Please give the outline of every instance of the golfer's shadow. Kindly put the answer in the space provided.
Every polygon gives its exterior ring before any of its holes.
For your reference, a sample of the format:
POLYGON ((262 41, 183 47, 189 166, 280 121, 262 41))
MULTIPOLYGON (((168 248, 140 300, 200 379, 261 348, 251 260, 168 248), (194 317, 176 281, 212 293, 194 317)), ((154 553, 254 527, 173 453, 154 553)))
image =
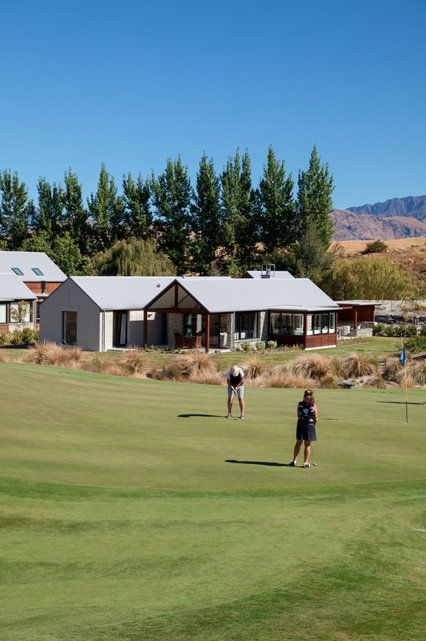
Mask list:
POLYGON ((222 418, 224 414, 219 415, 207 414, 195 413, 193 414, 181 414, 176 416, 179 418, 189 418, 194 417, 213 418, 222 418))
POLYGON ((289 467, 289 464, 275 462, 263 461, 253 461, 239 460, 229 459, 224 461, 227 463, 239 464, 252 465, 271 466, 284 467, 289 467))

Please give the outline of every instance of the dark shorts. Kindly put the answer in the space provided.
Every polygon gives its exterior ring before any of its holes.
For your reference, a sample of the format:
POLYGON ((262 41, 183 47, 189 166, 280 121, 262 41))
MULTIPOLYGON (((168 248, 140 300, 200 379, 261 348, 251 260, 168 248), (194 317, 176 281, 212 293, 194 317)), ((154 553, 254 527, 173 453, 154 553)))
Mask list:
POLYGON ((298 421, 297 425, 296 434, 296 439, 306 441, 304 440, 316 441, 317 439, 315 425, 301 422, 302 421, 298 421))

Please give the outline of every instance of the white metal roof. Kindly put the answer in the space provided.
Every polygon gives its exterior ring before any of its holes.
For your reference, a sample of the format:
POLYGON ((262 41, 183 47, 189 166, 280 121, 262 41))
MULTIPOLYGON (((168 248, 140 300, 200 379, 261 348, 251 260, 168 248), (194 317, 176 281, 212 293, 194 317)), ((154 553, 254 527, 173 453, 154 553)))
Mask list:
MULTIPOLYGON (((303 311, 332 309, 338 309, 338 305, 309 279, 228 279, 175 279, 180 286, 179 299, 179 307, 189 309, 194 306, 193 299, 211 313, 238 311, 251 311, 273 309, 287 309, 292 308, 303 311)), ((172 307, 174 302, 173 288, 169 287, 167 292, 157 300, 149 304, 149 309, 172 307)))
POLYGON ((38 297, 14 274, 4 274, 0 273, 0 301, 4 302, 8 301, 33 300, 38 297))
POLYGON ((65 281, 67 277, 47 255, 43 252, 5 251, 0 251, 0 273, 11 273, 16 275, 20 280, 28 282, 39 282, 43 281, 54 282, 61 282, 65 281))
POLYGON ((176 278, 172 276, 168 277, 124 276, 75 276, 69 278, 75 283, 98 305, 101 310, 130 310, 143 309, 149 301, 153 298, 176 278))

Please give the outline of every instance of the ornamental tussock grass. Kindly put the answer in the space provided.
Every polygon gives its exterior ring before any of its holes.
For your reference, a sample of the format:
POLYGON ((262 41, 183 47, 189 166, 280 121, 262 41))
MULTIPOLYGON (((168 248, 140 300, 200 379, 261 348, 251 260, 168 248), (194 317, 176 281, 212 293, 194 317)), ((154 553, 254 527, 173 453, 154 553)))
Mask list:
POLYGON ((27 363, 53 366, 80 370, 83 350, 78 347, 63 347, 54 343, 46 341, 46 342, 36 344, 35 347, 30 347, 23 361, 27 363))
POLYGON ((264 375, 268 368, 267 363, 261 358, 257 356, 249 356, 244 362, 241 366, 245 374, 245 378, 250 379, 256 379, 264 375))
POLYGON ((359 380, 358 385, 360 387, 368 389, 386 389, 386 384, 382 377, 378 374, 372 374, 374 375, 364 377, 359 380))
POLYGON ((383 379, 388 382, 400 383, 404 376, 404 372, 398 358, 388 358, 384 361, 385 363, 383 368, 382 375, 383 379))
POLYGON ((426 362, 417 362, 411 367, 410 372, 413 382, 417 385, 422 387, 426 386, 426 362))
POLYGON ((330 361, 329 358, 317 353, 312 353, 300 357, 291 364, 291 369, 295 374, 299 374, 307 378, 318 380, 329 375, 331 371, 330 361))
POLYGON ((279 368, 273 370, 270 376, 265 379, 264 387, 279 388, 291 388, 304 389, 316 386, 316 381, 300 372, 295 372, 290 370, 278 369, 279 368))
POLYGON ((345 379, 354 378, 358 378, 364 376, 370 376, 376 373, 376 368, 365 356, 353 353, 342 361, 340 373, 345 379))
POLYGON ((148 364, 148 360, 144 352, 136 349, 125 352, 118 360, 118 364, 126 371, 131 375, 140 374, 147 368, 148 364))

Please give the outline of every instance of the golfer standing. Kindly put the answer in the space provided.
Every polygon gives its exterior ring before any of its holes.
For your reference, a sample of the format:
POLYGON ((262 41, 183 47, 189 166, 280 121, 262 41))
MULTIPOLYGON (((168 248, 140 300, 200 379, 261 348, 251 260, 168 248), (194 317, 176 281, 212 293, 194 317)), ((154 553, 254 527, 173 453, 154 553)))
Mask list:
POLYGON ((304 468, 310 467, 309 459, 311 448, 311 442, 317 440, 316 431, 316 424, 318 420, 318 412, 312 390, 305 390, 303 400, 297 404, 297 415, 296 442, 294 448, 294 453, 292 461, 288 464, 291 466, 296 466, 297 459, 302 443, 304 443, 304 468))
POLYGON ((227 419, 232 418, 232 407, 235 395, 237 396, 240 409, 240 419, 244 419, 244 372, 238 365, 234 365, 227 371, 226 375, 228 390, 228 410, 227 419))

